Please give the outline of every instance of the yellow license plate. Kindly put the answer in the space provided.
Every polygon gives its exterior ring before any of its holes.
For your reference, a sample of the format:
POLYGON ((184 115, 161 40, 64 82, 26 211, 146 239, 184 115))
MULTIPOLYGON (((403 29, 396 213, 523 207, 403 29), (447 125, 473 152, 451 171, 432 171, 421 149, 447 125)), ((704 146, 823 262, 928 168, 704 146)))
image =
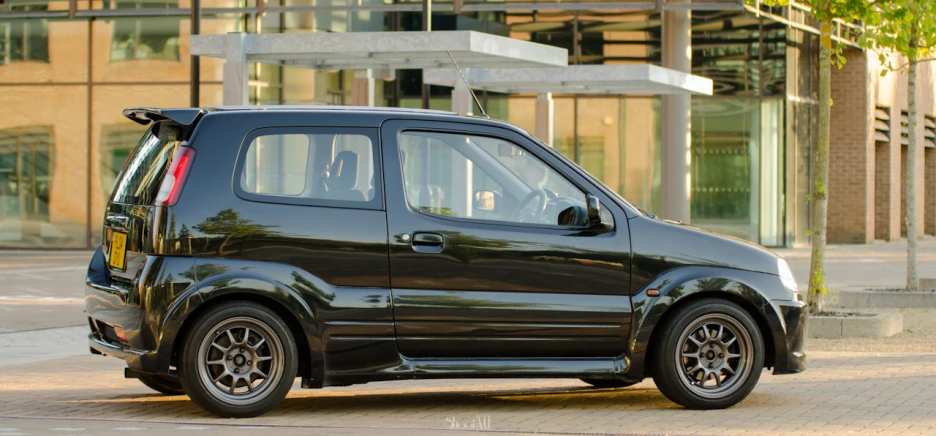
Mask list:
POLYGON ((114 232, 111 240, 109 262, 110 267, 118 269, 125 269, 125 260, 127 237, 127 233, 114 232))

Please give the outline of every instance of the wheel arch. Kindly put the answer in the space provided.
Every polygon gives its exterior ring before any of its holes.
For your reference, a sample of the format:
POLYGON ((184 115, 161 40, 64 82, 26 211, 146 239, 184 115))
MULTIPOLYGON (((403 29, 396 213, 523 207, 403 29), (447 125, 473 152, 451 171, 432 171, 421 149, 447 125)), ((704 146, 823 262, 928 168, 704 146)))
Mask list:
POLYGON ((776 340, 783 335, 783 323, 769 301, 775 293, 774 277, 768 274, 718 267, 682 267, 668 272, 653 280, 633 298, 633 321, 628 349, 630 364, 627 372, 630 378, 642 378, 652 375, 655 363, 651 350, 660 340, 662 328, 682 307, 704 298, 718 298, 735 303, 748 313, 757 325, 764 342, 765 352, 765 367, 774 367, 778 353, 784 352, 785 342, 776 340), (651 289, 660 290, 660 296, 651 297, 646 292, 651 289))
POLYGON ((178 359, 184 346, 185 340, 198 319, 207 311, 221 304, 232 301, 250 301, 268 308, 278 315, 286 324, 296 343, 299 363, 298 371, 304 382, 308 379, 320 384, 324 377, 324 354, 317 307, 308 303, 305 297, 312 289, 296 289, 295 283, 288 285, 286 280, 278 280, 285 272, 287 277, 294 277, 296 272, 290 268, 286 271, 278 271, 284 266, 266 263, 263 268, 244 267, 240 268, 227 268, 220 274, 200 276, 196 286, 169 304, 161 321, 157 351, 159 366, 167 372, 171 365, 178 368, 178 359), (270 275, 258 274, 258 270, 270 270, 270 275))
POLYGON ((179 367, 178 359, 185 345, 185 341, 196 323, 207 311, 222 304, 230 302, 241 301, 256 303, 273 311, 285 322, 297 345, 298 361, 298 375, 303 376, 309 374, 312 354, 307 336, 298 318, 282 303, 264 294, 253 292, 240 291, 221 294, 199 305, 185 317, 172 344, 172 349, 169 357, 171 366, 179 367))

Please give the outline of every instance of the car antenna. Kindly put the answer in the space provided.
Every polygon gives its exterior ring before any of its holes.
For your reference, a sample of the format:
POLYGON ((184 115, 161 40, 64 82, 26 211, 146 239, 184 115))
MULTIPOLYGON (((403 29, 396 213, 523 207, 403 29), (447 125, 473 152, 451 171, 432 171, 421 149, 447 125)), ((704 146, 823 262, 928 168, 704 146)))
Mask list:
POLYGON ((484 118, 490 118, 481 104, 474 92, 471 88, 466 78, 458 66, 453 56, 450 51, 446 51, 446 52, 452 61, 454 66, 472 97, 474 101, 478 106, 484 118))

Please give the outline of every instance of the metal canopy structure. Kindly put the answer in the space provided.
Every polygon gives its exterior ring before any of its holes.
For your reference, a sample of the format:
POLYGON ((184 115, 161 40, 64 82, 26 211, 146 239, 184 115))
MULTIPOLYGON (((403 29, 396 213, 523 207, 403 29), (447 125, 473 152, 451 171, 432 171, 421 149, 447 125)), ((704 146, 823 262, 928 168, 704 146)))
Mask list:
MULTIPOLYGON (((463 72, 472 89, 508 93, 612 94, 645 95, 689 94, 694 95, 712 95, 713 83, 710 79, 653 65, 641 65, 579 65, 560 68, 526 68, 522 69, 500 68, 467 69, 463 72)), ((424 73, 424 81, 428 83, 455 87, 461 79, 454 70, 428 69, 424 73)))
MULTIPOLYGON (((324 70, 382 70, 444 68, 453 68, 452 57, 461 68, 482 67, 561 67, 567 65, 568 53, 565 49, 473 31, 409 31, 405 32, 369 32, 282 34, 253 34, 235 33, 223 35, 191 35, 191 51, 193 55, 221 58, 226 60, 224 68, 224 105, 247 104, 247 63, 252 62, 293 66, 324 70)), ((373 74, 364 76, 373 88, 373 74)), ((369 101, 373 100, 371 91, 369 101)))
MULTIPOLYGON (((713 83, 711 79, 653 65, 578 65, 561 68, 487 68, 462 70, 471 89, 508 93, 537 93, 534 135, 550 146, 553 142, 554 111, 552 93, 572 94, 623 95, 712 95, 713 83)), ((427 69, 423 72, 424 83, 454 87, 452 103, 452 111, 462 114, 470 114, 473 106, 462 79, 455 70, 427 69)))

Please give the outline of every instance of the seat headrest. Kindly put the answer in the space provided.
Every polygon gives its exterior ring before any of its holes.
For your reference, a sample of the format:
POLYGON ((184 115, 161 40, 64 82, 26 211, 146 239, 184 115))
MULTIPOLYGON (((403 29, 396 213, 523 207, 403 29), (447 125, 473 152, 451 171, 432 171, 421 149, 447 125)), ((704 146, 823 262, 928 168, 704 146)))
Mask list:
POLYGON ((329 190, 348 190, 353 189, 357 182, 358 164, 358 154, 348 149, 337 154, 330 168, 329 176, 326 183, 329 190))

